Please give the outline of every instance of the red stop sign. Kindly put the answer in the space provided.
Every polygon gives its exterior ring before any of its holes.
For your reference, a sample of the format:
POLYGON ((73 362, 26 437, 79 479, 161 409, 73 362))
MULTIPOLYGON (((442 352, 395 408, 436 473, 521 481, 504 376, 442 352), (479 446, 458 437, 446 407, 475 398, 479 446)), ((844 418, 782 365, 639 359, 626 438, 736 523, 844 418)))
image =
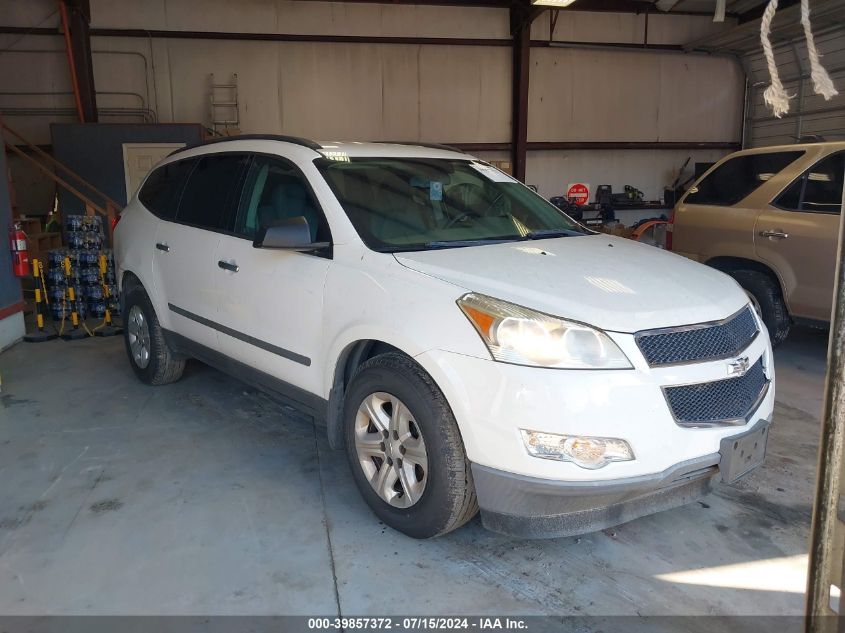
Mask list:
POLYGON ((580 183, 570 184, 567 193, 567 198, 570 202, 581 205, 589 203, 589 188, 587 185, 580 183))

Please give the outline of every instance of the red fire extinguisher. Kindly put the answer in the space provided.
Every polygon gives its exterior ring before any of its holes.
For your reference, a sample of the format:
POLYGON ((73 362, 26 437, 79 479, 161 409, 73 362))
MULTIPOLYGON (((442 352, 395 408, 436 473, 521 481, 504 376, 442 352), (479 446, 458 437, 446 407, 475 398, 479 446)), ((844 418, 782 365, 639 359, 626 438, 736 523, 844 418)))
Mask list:
POLYGON ((20 223, 14 223, 11 230, 10 235, 14 274, 18 277, 27 277, 30 273, 30 262, 27 250, 27 245, 26 234, 22 229, 20 223))

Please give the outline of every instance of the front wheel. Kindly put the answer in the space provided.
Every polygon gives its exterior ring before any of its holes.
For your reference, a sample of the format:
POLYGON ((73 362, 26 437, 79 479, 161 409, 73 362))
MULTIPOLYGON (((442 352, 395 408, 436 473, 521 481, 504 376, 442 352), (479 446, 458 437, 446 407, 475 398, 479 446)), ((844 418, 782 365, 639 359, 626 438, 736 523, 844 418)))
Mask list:
POLYGON ((759 271, 747 270, 737 270, 729 273, 746 292, 754 308, 760 316, 768 329, 772 345, 776 346, 783 342, 788 336, 792 323, 779 286, 771 277, 759 271))
POLYGON ((411 359, 401 353, 388 353, 369 360, 361 366, 351 381, 345 398, 344 411, 346 451, 357 487, 372 510, 385 524, 414 538, 432 538, 456 529, 471 519, 478 510, 470 467, 455 419, 442 393, 428 374, 411 359))

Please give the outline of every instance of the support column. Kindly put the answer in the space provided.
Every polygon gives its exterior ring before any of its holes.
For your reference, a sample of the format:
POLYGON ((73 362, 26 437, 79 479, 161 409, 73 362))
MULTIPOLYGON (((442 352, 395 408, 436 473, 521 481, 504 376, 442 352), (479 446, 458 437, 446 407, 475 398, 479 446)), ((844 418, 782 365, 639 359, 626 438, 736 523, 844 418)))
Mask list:
POLYGON ((59 0, 61 7, 63 28, 67 31, 65 38, 68 49, 70 71, 80 119, 83 122, 96 122, 98 118, 89 29, 90 17, 90 9, 89 0, 59 0))
POLYGON ((510 22, 513 41, 512 52, 512 122, 511 159, 513 176, 524 183, 525 178, 527 146, 528 116, 528 99, 530 60, 530 33, 531 23, 543 11, 531 5, 527 0, 514 4, 510 10, 510 22))

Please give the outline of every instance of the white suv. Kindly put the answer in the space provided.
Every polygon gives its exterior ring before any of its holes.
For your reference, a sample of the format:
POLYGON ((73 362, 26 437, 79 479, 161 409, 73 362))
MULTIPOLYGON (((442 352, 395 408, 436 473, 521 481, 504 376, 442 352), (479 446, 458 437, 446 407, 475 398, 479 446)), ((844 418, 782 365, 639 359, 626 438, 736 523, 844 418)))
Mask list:
POLYGON ((441 535, 469 521, 480 506, 483 524, 494 531, 527 536, 562 536, 593 531, 693 500, 717 481, 733 481, 762 462, 774 401, 773 359, 768 334, 742 289, 725 274, 659 249, 589 231, 523 185, 480 160, 446 147, 373 143, 319 143, 291 137, 253 136, 217 141, 178 151, 154 169, 122 214, 114 233, 128 354, 134 372, 147 384, 177 381, 188 357, 195 357, 304 408, 326 426, 331 446, 345 449, 356 484, 375 514, 392 527, 418 539, 441 535))

